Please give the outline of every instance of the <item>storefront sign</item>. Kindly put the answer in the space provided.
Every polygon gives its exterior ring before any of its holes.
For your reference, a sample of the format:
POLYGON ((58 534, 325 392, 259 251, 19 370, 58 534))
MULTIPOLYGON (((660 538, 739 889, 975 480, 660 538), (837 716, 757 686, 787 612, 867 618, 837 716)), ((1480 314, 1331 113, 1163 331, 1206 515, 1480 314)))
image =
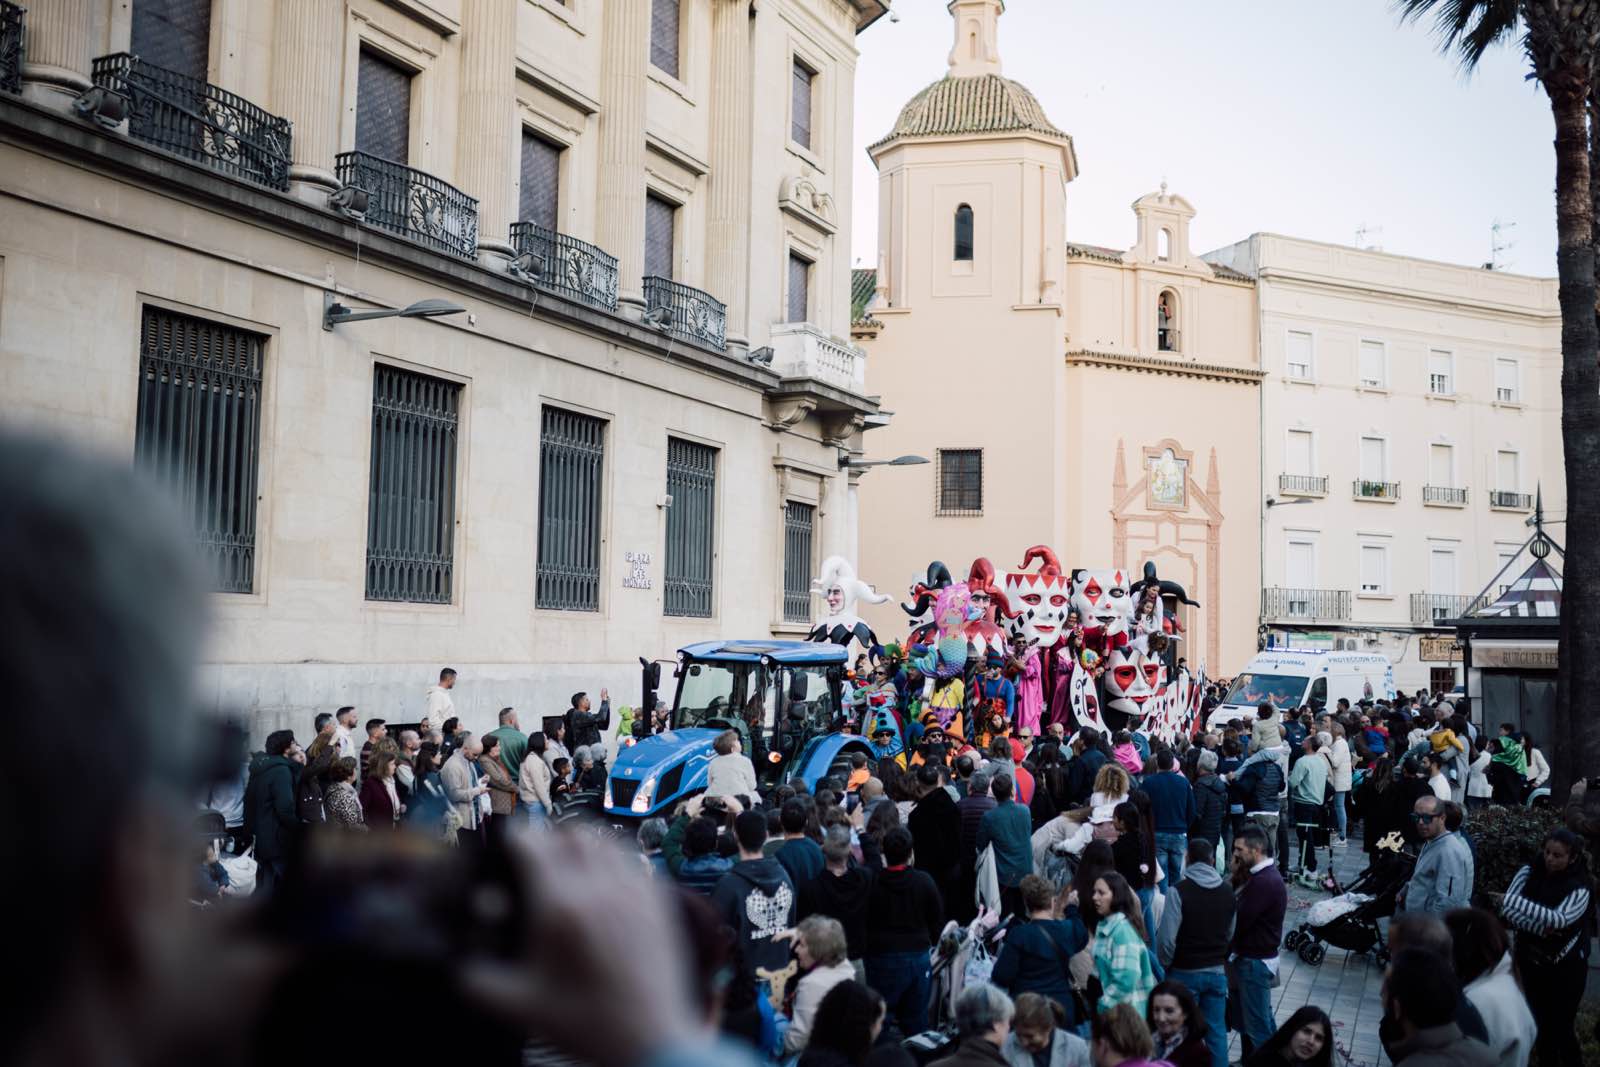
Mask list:
POLYGON ((1557 642, 1553 641, 1485 644, 1474 642, 1472 648, 1472 666, 1476 668, 1497 669, 1531 669, 1556 670, 1558 666, 1557 642))
POLYGON ((624 556, 627 567, 622 583, 624 588, 643 589, 650 589, 652 584, 649 572, 651 553, 627 551, 624 556))
POLYGON ((1462 647, 1451 637, 1421 637, 1419 641, 1419 659, 1424 662, 1438 662, 1453 663, 1462 661, 1462 647))

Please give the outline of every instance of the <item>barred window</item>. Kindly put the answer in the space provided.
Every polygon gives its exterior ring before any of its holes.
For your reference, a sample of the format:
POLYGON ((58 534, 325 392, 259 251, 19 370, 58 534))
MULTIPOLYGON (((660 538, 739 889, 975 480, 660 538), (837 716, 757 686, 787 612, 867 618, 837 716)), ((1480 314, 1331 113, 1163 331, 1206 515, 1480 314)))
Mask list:
POLYGON ((675 232, 677 205, 652 193, 646 196, 646 221, 644 277, 655 276, 672 279, 675 256, 675 232))
POLYGON ((813 542, 815 506, 789 500, 786 504, 785 517, 783 614, 784 621, 804 623, 810 621, 810 583, 812 574, 813 542))
POLYGON ((970 205, 962 204, 957 207, 954 219, 954 227, 953 258, 957 261, 971 262, 974 258, 974 214, 970 205))
POLYGON ((809 149, 812 145, 813 90, 816 73, 796 58, 793 63, 792 79, 791 138, 796 144, 809 149))
POLYGON ((788 322, 805 322, 809 320, 809 286, 812 262, 797 254, 792 252, 788 255, 788 279, 787 308, 788 322))
POLYGON ((204 82, 209 80, 208 69, 212 0, 137 0, 133 5, 129 51, 148 63, 204 82))
POLYGON ((156 307, 143 307, 135 451, 137 461, 173 490, 190 522, 199 550, 212 569, 214 588, 220 592, 253 592, 264 336, 156 307))
POLYGON ((714 502, 717 449, 676 438, 668 438, 667 491, 673 501, 667 512, 664 613, 670 616, 711 617, 713 609, 714 502))
POLYGON ((549 609, 593 612, 599 610, 602 484, 605 420, 546 405, 542 410, 536 607, 549 609))
POLYGON ((559 176, 562 148, 538 135, 525 131, 522 136, 521 151, 521 177, 519 199, 519 220, 533 223, 551 230, 558 230, 559 176))
POLYGON ((446 604, 452 601, 460 384, 382 364, 374 370, 369 496, 366 595, 367 600, 446 604))
POLYGON ((982 467, 982 451, 978 449, 939 449, 938 454, 938 513, 943 514, 981 514, 983 502, 982 467))
POLYGON ((410 104, 412 72, 371 49, 363 48, 358 55, 357 108, 355 139, 355 150, 401 164, 409 163, 409 142, 410 104))
POLYGON ((652 0, 651 36, 650 41, 650 61, 652 65, 675 78, 679 77, 680 65, 680 0, 652 0))

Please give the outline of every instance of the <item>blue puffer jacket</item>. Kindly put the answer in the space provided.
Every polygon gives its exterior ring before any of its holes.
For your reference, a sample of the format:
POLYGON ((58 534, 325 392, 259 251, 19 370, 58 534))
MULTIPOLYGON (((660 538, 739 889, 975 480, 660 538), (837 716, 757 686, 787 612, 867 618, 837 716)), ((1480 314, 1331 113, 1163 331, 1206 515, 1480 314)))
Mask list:
POLYGON ((714 853, 686 859, 680 867, 677 876, 677 881, 685 890, 709 896, 718 882, 733 866, 732 860, 714 853))

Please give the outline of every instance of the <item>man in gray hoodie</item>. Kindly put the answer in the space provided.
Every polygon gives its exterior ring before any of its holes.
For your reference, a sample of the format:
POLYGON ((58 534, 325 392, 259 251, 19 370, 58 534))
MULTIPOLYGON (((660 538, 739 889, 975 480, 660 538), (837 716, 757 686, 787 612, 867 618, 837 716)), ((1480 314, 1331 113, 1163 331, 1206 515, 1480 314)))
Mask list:
POLYGON ((1412 817, 1423 844, 1412 877, 1400 896, 1399 911, 1432 913, 1441 916, 1452 909, 1469 906, 1474 882, 1474 863, 1470 848, 1460 833, 1450 833, 1445 824, 1445 805, 1437 796, 1427 795, 1415 801, 1412 817))
POLYGON ((1236 900, 1231 886, 1215 868, 1215 843, 1200 837, 1190 838, 1181 880, 1166 890, 1163 915, 1156 934, 1156 955, 1168 978, 1180 982, 1194 994, 1209 1028, 1207 1041, 1216 1063, 1227 1063, 1227 1031, 1224 1019, 1229 991, 1225 965, 1236 921, 1236 900))

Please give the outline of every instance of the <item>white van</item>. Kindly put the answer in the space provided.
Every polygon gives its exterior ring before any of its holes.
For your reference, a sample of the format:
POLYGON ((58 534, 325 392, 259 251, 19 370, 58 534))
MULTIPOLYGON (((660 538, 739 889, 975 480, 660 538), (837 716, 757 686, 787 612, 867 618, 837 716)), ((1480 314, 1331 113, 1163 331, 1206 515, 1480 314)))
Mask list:
POLYGON ((1304 706, 1332 707, 1343 697, 1353 706, 1365 699, 1394 700, 1393 666, 1384 655, 1344 651, 1284 649, 1259 652, 1235 679, 1223 702, 1212 710, 1207 720, 1207 729, 1220 729, 1236 718, 1253 723, 1260 703, 1268 700, 1281 709, 1304 706))

